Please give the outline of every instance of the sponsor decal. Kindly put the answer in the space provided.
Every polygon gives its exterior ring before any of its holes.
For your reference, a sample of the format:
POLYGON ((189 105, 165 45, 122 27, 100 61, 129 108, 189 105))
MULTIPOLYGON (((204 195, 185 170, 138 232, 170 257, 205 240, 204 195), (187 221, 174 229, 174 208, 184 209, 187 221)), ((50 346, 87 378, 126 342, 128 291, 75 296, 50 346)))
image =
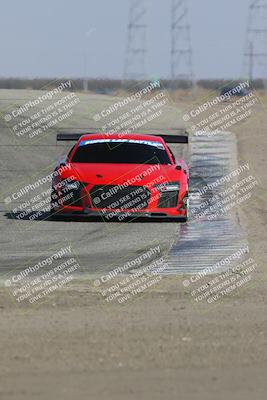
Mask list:
POLYGON ((94 140, 89 140, 81 141, 79 145, 79 146, 83 146, 92 144, 101 143, 121 143, 119 144, 125 143, 142 144, 156 147, 160 149, 164 150, 164 146, 162 143, 158 142, 148 141, 144 140, 128 139, 92 139, 94 140))

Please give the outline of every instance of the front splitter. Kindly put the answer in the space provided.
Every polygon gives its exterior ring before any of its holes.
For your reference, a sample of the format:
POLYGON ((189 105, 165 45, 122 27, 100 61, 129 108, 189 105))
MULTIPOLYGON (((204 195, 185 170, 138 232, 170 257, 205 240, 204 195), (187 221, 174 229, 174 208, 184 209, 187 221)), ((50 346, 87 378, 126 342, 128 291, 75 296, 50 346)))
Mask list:
POLYGON ((121 222, 138 219, 142 219, 153 220, 151 219, 160 220, 173 220, 179 222, 186 222, 187 218, 183 216, 168 215, 167 213, 153 213, 145 212, 141 213, 135 212, 133 213, 129 212, 125 213, 121 212, 113 213, 104 213, 97 211, 87 210, 83 212, 78 211, 74 211, 70 213, 64 212, 55 212, 50 215, 51 219, 78 218, 86 219, 95 218, 101 219, 105 221, 105 222, 110 221, 116 221, 121 222))

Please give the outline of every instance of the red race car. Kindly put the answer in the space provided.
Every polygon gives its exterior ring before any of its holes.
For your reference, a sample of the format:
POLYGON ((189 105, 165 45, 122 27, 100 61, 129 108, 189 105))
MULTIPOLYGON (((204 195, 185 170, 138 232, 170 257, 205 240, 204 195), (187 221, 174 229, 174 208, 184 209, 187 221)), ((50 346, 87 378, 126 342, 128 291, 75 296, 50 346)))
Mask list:
POLYGON ((101 216, 106 220, 120 220, 139 217, 179 220, 184 223, 187 219, 188 207, 188 190, 189 172, 188 167, 183 160, 176 161, 172 152, 166 143, 188 143, 188 136, 131 134, 121 133, 112 134, 101 133, 97 134, 58 134, 56 139, 61 141, 73 140, 77 141, 67 156, 59 162, 53 174, 51 201, 51 217, 58 217, 78 216, 89 217, 101 216))

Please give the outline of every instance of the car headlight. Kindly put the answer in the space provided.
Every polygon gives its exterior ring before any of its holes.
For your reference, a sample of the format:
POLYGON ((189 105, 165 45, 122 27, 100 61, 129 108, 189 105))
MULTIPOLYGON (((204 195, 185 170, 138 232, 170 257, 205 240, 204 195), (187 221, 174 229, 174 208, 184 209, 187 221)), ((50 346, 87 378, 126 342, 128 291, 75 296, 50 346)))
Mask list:
POLYGON ((180 187, 180 184, 177 182, 173 182, 169 183, 165 183, 158 185, 156 185, 157 190, 159 190, 161 192, 170 192, 179 191, 180 187))

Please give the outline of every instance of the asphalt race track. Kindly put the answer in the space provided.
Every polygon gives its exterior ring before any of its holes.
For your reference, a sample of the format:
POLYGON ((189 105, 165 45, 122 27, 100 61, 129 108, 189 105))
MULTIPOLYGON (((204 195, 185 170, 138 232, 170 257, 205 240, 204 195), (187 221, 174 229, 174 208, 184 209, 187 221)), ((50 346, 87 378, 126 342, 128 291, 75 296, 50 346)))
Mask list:
MULTIPOLYGON (((44 137, 31 140, 24 138, 16 138, 3 121, 0 126, 1 194, 0 220, 1 224, 1 279, 4 279, 15 270, 20 270, 40 259, 45 258, 52 250, 70 244, 83 269, 82 276, 97 276, 135 258, 149 249, 160 245, 160 254, 151 256, 149 263, 155 258, 164 256, 168 264, 165 273, 192 273, 207 267, 246 243, 236 221, 225 217, 218 221, 207 221, 207 218, 196 219, 196 215, 192 215, 187 224, 163 222, 136 221, 130 222, 105 222, 101 220, 89 221, 53 221, 49 219, 49 214, 45 211, 37 218, 30 220, 29 216, 18 218, 15 211, 17 202, 8 203, 8 199, 12 193, 17 192, 27 185, 52 172, 58 158, 71 147, 71 143, 61 144, 56 143, 57 128, 44 137)), ((194 192, 205 183, 218 178, 232 169, 236 164, 236 154, 235 139, 233 135, 227 134, 221 137, 218 145, 218 136, 206 142, 203 137, 194 135, 190 139, 189 149, 184 145, 173 145, 172 149, 175 155, 189 162, 191 170, 191 208, 197 210, 197 204, 201 199, 195 200, 194 192)), ((177 129, 184 127, 175 115, 174 120, 169 119, 150 127, 155 133, 166 132, 175 134, 177 129)), ((68 131, 73 131, 75 126, 85 127, 88 122, 78 115, 68 131)), ((95 105, 103 97, 95 95, 85 99, 95 105)), ((42 191, 49 189, 50 183, 45 183, 42 187, 42 191)), ((2 98, 1 105, 2 109, 7 106, 2 98)), ((212 193, 207 192, 204 196, 213 197, 212 193)), ((94 122, 89 120, 90 126, 95 126, 94 122)), ((148 261, 144 261, 139 267, 146 265, 148 261)), ((60 131, 65 132, 67 128, 62 127, 60 131)), ((86 131, 84 127, 78 131, 86 131)), ((18 198, 18 205, 22 201, 18 198)), ((173 113, 172 107, 168 110, 173 113)))

